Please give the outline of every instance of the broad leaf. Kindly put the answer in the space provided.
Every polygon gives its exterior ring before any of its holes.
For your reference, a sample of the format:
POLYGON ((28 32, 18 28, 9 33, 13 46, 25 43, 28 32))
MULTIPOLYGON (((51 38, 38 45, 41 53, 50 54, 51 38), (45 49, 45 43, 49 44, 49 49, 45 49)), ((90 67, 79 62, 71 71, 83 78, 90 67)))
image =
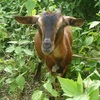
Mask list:
POLYGON ((26 40, 22 40, 18 42, 20 43, 19 44, 21 45, 30 43, 30 41, 26 40))
POLYGON ((78 85, 78 83, 72 80, 69 79, 65 79, 60 77, 58 77, 58 79, 64 92, 65 92, 66 96, 73 97, 77 95, 81 94, 81 89, 80 89, 80 85, 78 85), (79 86, 79 87, 78 87, 79 86))
POLYGON ((50 99, 46 98, 45 94, 43 94, 43 92, 39 90, 37 90, 33 93, 32 98, 32 100, 48 100, 50 99))
POLYGON ((89 28, 91 28, 89 29, 93 28, 99 24, 100 24, 100 21, 93 21, 90 26, 89 28))
POLYGON ((33 55, 33 52, 28 49, 23 49, 24 52, 28 55, 33 55))
POLYGON ((93 36, 90 36, 86 38, 85 42, 86 46, 90 45, 93 41, 94 37, 93 39, 93 36))
POLYGON ((73 98, 73 100, 89 100, 89 98, 88 94, 84 93, 85 94, 78 95, 73 98))
POLYGON ((42 94, 43 96, 43 92, 38 90, 34 92, 32 96, 32 100, 41 100, 42 94))
POLYGON ((8 78, 6 81, 6 83, 11 83, 16 79, 14 78, 8 78))
POLYGON ((21 75, 20 75, 16 78, 16 82, 21 90, 23 90, 25 82, 25 78, 21 75))
POLYGON ((86 90, 89 95, 94 91, 98 89, 100 86, 100 81, 98 80, 93 80, 93 82, 90 78, 86 78, 84 81, 84 83, 86 90))
POLYGON ((90 93, 92 94, 88 95, 90 96, 90 100, 100 100, 99 95, 99 88, 97 89, 90 93))
POLYGON ((53 89, 52 84, 48 81, 46 81, 48 82, 43 85, 48 92, 52 94, 52 96, 57 97, 58 96, 58 92, 57 91, 53 89))
POLYGON ((6 49, 6 52, 10 52, 9 53, 13 52, 15 48, 14 45, 12 45, 6 49))
POLYGON ((13 68, 11 67, 13 66, 8 66, 3 70, 10 73, 12 73, 13 68))
POLYGON ((22 50, 21 46, 19 46, 15 48, 15 53, 17 54, 21 54, 22 50))
POLYGON ((10 86, 10 91, 15 92, 17 87, 17 86, 18 85, 13 82, 10 86))
POLYGON ((29 16, 30 15, 32 15, 32 10, 35 8, 36 4, 36 0, 27 0, 25 4, 26 7, 28 11, 29 16))

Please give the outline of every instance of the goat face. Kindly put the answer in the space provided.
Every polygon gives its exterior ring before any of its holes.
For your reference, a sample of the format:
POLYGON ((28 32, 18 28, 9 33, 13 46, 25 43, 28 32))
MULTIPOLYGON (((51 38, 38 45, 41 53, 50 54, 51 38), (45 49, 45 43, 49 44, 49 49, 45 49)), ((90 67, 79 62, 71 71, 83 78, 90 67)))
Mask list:
POLYGON ((41 47, 42 51, 45 55, 49 55, 51 52, 52 54, 52 52, 57 44, 58 44, 58 41, 59 43, 62 37, 63 37, 64 29, 65 24, 63 16, 62 17, 61 13, 49 13, 45 12, 45 14, 44 12, 38 20, 36 24, 38 25, 38 28, 40 32, 39 31, 42 40, 42 44, 41 47))
POLYGON ((64 27, 68 25, 75 26, 81 26, 83 24, 84 20, 79 18, 76 18, 68 16, 62 16, 61 11, 59 10, 56 12, 47 12, 43 13, 39 16, 35 15, 36 16, 16 16, 15 18, 19 23, 26 24, 32 24, 30 25, 36 24, 38 26, 38 30, 42 41, 41 48, 42 52, 46 55, 48 55, 53 52, 53 51, 55 48, 59 43, 60 42, 62 41, 64 33, 64 27))

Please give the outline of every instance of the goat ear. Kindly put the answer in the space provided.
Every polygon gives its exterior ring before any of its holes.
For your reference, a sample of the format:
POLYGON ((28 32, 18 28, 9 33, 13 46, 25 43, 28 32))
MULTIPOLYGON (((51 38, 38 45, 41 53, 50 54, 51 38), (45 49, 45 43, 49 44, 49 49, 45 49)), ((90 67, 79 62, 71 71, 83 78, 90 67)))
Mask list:
POLYGON ((40 16, 37 15, 33 16, 15 16, 15 20, 20 23, 23 24, 27 24, 31 25, 36 23, 39 17, 40 16))
POLYGON ((68 16, 65 16, 64 19, 66 24, 72 26, 76 26, 77 27, 78 26, 79 27, 83 25, 84 21, 84 19, 80 18, 76 18, 68 16))

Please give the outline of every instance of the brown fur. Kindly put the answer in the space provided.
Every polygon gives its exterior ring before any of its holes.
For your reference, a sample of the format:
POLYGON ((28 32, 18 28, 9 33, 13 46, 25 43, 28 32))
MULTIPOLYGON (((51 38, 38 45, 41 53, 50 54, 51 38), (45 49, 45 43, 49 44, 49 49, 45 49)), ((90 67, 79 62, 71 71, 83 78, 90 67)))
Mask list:
POLYGON ((68 26, 64 28, 64 33, 59 33, 63 36, 60 37, 60 35, 58 40, 60 40, 56 45, 54 50, 53 51, 50 55, 46 55, 42 52, 41 48, 42 42, 39 32, 36 33, 34 40, 35 40, 35 44, 36 50, 38 54, 41 59, 45 60, 49 70, 50 71, 52 72, 52 67, 57 64, 58 65, 60 64, 61 67, 63 67, 63 72, 61 76, 67 72, 65 71, 64 71, 69 64, 71 63, 72 59, 72 48, 71 50, 72 42, 72 38, 71 34, 70 27, 68 27, 68 26))
MULTIPOLYGON (((69 25, 70 26, 81 26, 83 24, 84 20, 80 18, 76 18, 69 16, 62 16, 61 11, 57 10, 59 11, 51 13, 50 12, 46 12, 44 13, 40 16, 34 15, 36 16, 16 16, 15 18, 19 23, 33 25, 33 24, 37 24, 39 27, 34 39, 35 40, 35 44, 36 50, 40 58, 44 60, 46 62, 48 69, 51 73, 58 72, 56 73, 61 73, 61 76, 65 75, 66 72, 68 68, 68 65, 71 63, 72 59, 72 37, 70 29, 69 25), (46 41, 44 45, 44 40, 48 39, 49 37, 49 43, 46 44, 46 41), (59 65, 58 66, 56 69, 55 65, 59 65), (55 71, 53 70, 55 67, 55 71)), ((38 73, 36 75, 40 72, 38 71, 37 71, 38 73)))
MULTIPOLYGON (((61 12, 57 11, 57 12, 50 13, 46 12, 44 13, 40 16, 16 16, 15 18, 19 23, 31 25, 36 24, 38 25, 38 29, 36 34, 35 35, 34 39, 35 43, 35 47, 38 55, 41 59, 45 61, 48 69, 55 78, 56 76, 57 75, 55 74, 60 73, 60 76, 63 77, 65 76, 66 72, 68 69, 68 65, 71 63, 72 59, 72 36, 70 28, 70 26, 81 26, 83 24, 84 20, 80 18, 76 18, 68 16, 62 16, 61 12), (58 66, 55 66, 56 65, 58 66)), ((41 64, 43 63, 39 63, 39 64, 35 77, 35 79, 38 79, 40 77, 41 73, 41 64)), ((53 87, 55 87, 55 81, 53 84, 53 87)), ((53 98, 51 99, 53 100, 53 98)))

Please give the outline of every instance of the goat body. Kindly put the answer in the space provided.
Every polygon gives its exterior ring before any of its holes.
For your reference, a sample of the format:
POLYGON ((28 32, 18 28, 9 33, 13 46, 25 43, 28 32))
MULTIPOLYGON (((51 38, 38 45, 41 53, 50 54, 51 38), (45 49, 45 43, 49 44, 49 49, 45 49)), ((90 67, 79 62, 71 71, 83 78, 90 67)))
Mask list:
MULTIPOLYGON (((83 24, 84 20, 80 18, 76 18, 69 16, 63 16, 61 13, 61 11, 56 11, 58 12, 47 12, 43 13, 39 16, 35 15, 36 16, 16 16, 15 19, 20 23, 25 24, 29 24, 31 25, 36 24, 38 29, 34 39, 35 41, 35 47, 39 57, 45 61, 49 71, 52 73, 61 73, 62 78, 65 74, 68 68, 68 65, 71 63, 72 59, 72 37, 71 33, 70 26, 81 26, 83 24), (55 67, 56 64, 59 67, 55 67)), ((38 72, 39 74, 39 71, 38 72)))

